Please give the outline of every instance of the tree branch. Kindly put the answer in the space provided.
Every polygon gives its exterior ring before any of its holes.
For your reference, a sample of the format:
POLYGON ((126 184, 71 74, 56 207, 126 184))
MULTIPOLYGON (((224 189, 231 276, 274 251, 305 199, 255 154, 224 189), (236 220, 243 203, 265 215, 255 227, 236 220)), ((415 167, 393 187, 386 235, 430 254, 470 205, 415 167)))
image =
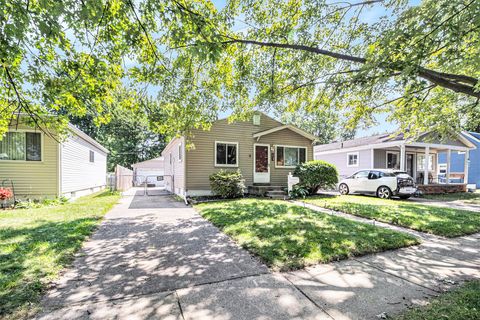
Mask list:
MULTIPOLYGON (((469 76, 445 73, 435 71, 421 67, 418 67, 418 76, 427 80, 435 84, 448 89, 475 97, 480 98, 480 92, 475 91, 474 86, 478 83, 478 79, 469 76), (458 82, 465 82, 471 85, 464 84, 458 82)), ((364 64, 368 63, 366 58, 344 54, 309 46, 294 44, 268 42, 264 42, 253 40, 235 39, 237 38, 226 37, 231 40, 220 42, 224 44, 231 44, 238 43, 254 45, 266 47, 290 49, 304 51, 331 57, 336 59, 358 63, 364 64)))

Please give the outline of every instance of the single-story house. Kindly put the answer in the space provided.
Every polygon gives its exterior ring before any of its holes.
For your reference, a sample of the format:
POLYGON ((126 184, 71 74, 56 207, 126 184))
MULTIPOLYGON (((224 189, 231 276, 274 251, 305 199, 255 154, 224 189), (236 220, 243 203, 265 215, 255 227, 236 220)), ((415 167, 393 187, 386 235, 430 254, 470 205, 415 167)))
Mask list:
POLYGON ((314 151, 314 159, 327 161, 336 165, 341 177, 349 176, 359 170, 366 169, 396 169, 405 171, 414 178, 420 190, 427 193, 466 191, 466 181, 463 177, 468 176, 468 155, 471 149, 475 149, 475 145, 461 134, 457 134, 445 141, 441 139, 433 131, 420 136, 415 140, 405 139, 403 134, 397 134, 387 133, 345 141, 315 146, 314 151), (438 154, 445 151, 449 158, 453 152, 464 152, 466 156, 461 174, 452 177, 451 166, 447 165, 444 179, 438 176, 438 154), (460 181, 454 180, 461 177, 460 181))
POLYGON ((10 127, 9 131, 0 139, 0 185, 10 187, 12 182, 16 198, 27 198, 32 199, 63 197, 74 198, 100 190, 106 186, 107 156, 109 151, 89 136, 71 124, 68 127, 69 135, 61 140, 53 133, 47 133, 41 130, 20 123, 10 127))
MULTIPOLYGON (((468 184, 475 185, 476 188, 480 188, 480 133, 472 132, 462 132, 462 135, 467 139, 473 144, 475 145, 476 149, 472 149, 469 153, 468 164, 468 184)), ((451 153, 451 159, 450 161, 451 167, 450 171, 455 175, 461 175, 457 173, 462 173, 465 161, 465 151, 457 151, 451 153)), ((448 156, 446 152, 442 152, 438 154, 439 174, 441 176, 446 176, 447 160, 448 156)))
POLYGON ((135 185, 141 185, 146 182, 148 186, 162 187, 164 184, 163 180, 164 172, 164 157, 158 157, 156 158, 136 163, 132 165, 133 171, 133 177, 135 185))
POLYGON ((313 159, 313 143, 316 137, 294 126, 284 124, 262 113, 256 113, 247 121, 228 122, 228 119, 221 119, 213 123, 209 131, 196 129, 192 130, 188 143, 194 144, 192 148, 186 148, 187 141, 185 137, 178 137, 171 140, 162 153, 165 160, 165 186, 167 190, 182 196, 211 195, 209 176, 222 169, 229 170, 240 170, 251 193, 260 188, 268 190, 283 190, 287 185, 288 174, 293 171, 297 164, 313 159))

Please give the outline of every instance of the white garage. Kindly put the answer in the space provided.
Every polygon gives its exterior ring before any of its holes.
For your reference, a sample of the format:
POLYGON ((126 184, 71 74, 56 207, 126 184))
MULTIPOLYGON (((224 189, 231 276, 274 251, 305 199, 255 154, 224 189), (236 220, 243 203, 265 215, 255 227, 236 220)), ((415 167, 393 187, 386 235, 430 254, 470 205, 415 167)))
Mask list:
POLYGON ((147 186, 162 187, 164 186, 163 175, 164 177, 164 161, 163 157, 156 158, 136 163, 132 165, 134 177, 134 184, 137 186, 143 185, 146 181, 147 186))

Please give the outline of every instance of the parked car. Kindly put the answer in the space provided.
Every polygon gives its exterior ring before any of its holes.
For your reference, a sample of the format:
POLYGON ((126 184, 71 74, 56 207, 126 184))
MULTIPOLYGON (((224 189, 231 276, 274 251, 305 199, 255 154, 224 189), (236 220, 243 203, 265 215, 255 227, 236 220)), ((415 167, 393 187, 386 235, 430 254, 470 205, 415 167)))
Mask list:
POLYGON ((350 193, 367 194, 375 194, 377 197, 387 199, 393 196, 397 196, 402 199, 406 199, 412 196, 417 190, 413 178, 405 172, 386 169, 371 169, 369 170, 361 170, 355 173, 351 176, 344 179, 339 183, 339 190, 340 194, 345 195, 350 193))

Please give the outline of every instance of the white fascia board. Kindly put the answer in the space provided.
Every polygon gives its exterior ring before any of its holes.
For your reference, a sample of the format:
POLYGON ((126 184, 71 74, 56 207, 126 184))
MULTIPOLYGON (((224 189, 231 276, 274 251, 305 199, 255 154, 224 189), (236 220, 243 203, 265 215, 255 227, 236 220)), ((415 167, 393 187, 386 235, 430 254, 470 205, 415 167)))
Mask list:
POLYGON ((343 148, 339 148, 331 150, 321 151, 315 151, 314 149, 314 154, 317 155, 333 154, 340 153, 356 151, 374 149, 384 148, 388 147, 399 146, 406 143, 402 140, 400 141, 395 141, 383 143, 364 145, 355 147, 343 148))
POLYGON ((472 148, 466 146, 464 147, 451 145, 441 144, 426 143, 420 142, 414 142, 406 144, 406 146, 421 147, 427 147, 439 149, 443 149, 448 150, 448 149, 452 150, 465 151, 469 150, 474 149, 474 147, 472 148))

